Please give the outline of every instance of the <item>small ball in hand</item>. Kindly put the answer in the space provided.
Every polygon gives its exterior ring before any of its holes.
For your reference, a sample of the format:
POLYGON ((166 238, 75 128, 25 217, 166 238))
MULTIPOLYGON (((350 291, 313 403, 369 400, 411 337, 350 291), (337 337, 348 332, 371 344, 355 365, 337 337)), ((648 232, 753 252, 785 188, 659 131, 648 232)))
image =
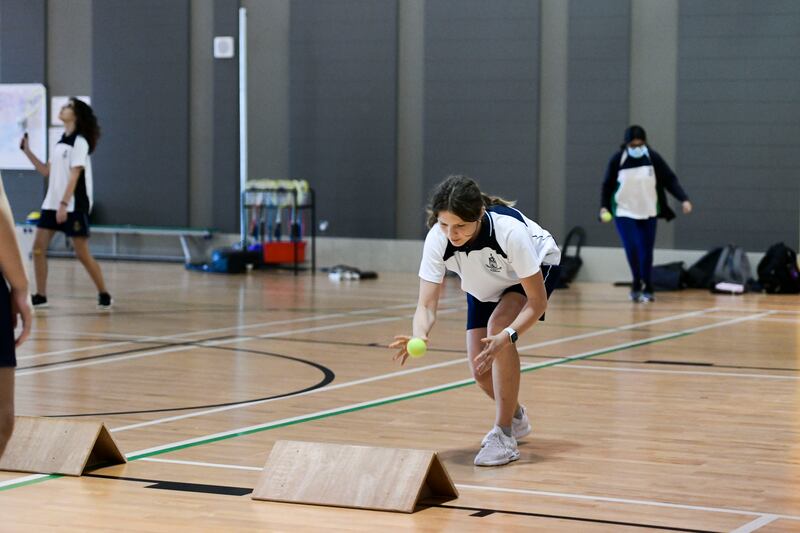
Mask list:
POLYGON ((406 349, 409 354, 412 358, 416 358, 421 357, 426 353, 427 348, 426 344, 424 340, 420 338, 414 337, 407 342, 406 349))
POLYGON ((603 211, 600 217, 600 218, 603 223, 607 223, 612 221, 613 217, 611 213, 607 211, 603 211))

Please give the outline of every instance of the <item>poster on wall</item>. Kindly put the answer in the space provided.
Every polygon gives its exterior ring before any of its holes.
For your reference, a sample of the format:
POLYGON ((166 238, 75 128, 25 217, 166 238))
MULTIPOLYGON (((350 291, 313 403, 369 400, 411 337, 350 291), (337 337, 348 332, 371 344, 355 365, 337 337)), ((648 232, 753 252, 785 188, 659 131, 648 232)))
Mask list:
POLYGON ((22 137, 27 132, 31 150, 42 160, 47 160, 47 132, 46 90, 43 84, 0 84, 0 169, 33 170, 33 166, 18 146, 22 137))
MULTIPOLYGON (((63 123, 59 118, 60 109, 69 101, 70 96, 51 96, 50 119, 50 126, 59 126, 63 127, 63 123)), ((78 99, 91 106, 91 98, 88 96, 74 96, 78 99)))

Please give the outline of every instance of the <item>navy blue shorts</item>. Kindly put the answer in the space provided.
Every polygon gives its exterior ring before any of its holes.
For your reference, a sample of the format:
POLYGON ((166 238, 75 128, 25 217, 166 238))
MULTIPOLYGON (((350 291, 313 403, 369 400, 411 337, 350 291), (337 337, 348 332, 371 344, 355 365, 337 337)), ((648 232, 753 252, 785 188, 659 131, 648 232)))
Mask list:
MULTIPOLYGON (((482 328, 486 328, 490 317, 499 303, 500 302, 482 302, 467 292, 468 313, 466 330, 482 328)), ((542 265, 542 271, 546 292, 548 299, 557 285, 560 274, 560 267, 556 265, 542 265)), ((521 284, 516 284, 506 289, 503 294, 511 292, 521 293, 525 297, 525 292, 521 284)), ((539 320, 544 321, 544 315, 539 320)))
POLYGON ((0 367, 16 367, 15 346, 14 331, 12 317, 11 299, 9 290, 5 280, 0 275, 0 367))
POLYGON ((42 210, 37 226, 40 228, 63 232, 70 237, 90 237, 89 217, 87 213, 79 212, 68 212, 68 217, 66 222, 59 224, 56 219, 56 210, 42 210))

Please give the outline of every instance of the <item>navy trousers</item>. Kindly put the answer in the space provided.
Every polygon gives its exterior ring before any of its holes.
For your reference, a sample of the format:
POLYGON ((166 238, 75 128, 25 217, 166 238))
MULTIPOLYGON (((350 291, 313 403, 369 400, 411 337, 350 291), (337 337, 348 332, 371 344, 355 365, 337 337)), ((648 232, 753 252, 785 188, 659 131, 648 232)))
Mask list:
POLYGON ((615 221, 617 229, 622 241, 633 278, 632 291, 653 292, 652 281, 653 253, 655 241, 657 219, 653 217, 641 220, 624 217, 616 217, 615 221))

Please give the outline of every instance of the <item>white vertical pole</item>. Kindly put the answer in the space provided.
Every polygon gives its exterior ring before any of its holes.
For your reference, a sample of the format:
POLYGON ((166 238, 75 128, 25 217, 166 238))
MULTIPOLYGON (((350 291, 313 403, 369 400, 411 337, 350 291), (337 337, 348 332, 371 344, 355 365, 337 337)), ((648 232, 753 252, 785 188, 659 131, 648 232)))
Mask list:
POLYGON ((248 169, 248 148, 247 105, 247 27, 246 8, 239 8, 239 116, 240 186, 239 194, 240 200, 240 234, 242 246, 245 247, 247 242, 246 223, 244 212, 244 202, 243 193, 246 188, 248 169))

